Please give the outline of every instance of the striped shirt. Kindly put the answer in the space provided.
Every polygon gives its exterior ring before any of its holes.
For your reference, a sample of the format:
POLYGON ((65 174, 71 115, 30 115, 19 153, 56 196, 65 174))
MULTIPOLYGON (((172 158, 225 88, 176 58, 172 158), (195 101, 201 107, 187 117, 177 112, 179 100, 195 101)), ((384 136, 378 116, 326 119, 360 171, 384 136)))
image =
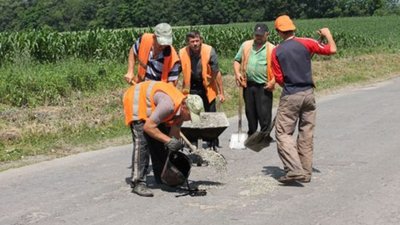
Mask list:
MULTIPOLYGON (((162 73, 164 58, 164 51, 159 54, 155 60, 153 57, 153 49, 151 49, 149 55, 146 71, 145 78, 145 80, 148 80, 161 81, 161 77, 162 73)), ((168 75, 168 82, 175 81, 177 80, 181 71, 181 65, 180 61, 179 61, 175 63, 175 64, 168 75)), ((138 55, 139 48, 140 46, 141 38, 140 36, 133 46, 133 51, 136 58, 138 55)))

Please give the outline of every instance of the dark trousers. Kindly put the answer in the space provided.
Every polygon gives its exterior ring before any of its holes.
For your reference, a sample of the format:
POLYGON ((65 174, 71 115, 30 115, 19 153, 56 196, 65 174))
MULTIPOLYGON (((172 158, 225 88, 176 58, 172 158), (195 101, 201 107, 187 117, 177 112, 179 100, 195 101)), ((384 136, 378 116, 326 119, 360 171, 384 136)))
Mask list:
MULTIPOLYGON (((154 139, 145 133, 143 129, 144 123, 143 121, 134 121, 130 126, 132 134, 133 142, 132 166, 132 170, 131 179, 132 183, 146 182, 146 175, 148 171, 149 165, 149 160, 151 156, 151 158, 154 177, 157 183, 161 183, 161 176, 162 170, 168 156, 168 152, 165 148, 164 144, 154 139)), ((158 127, 163 133, 167 134, 169 133, 168 129, 164 124, 160 124, 158 127)))
POLYGON ((216 103, 215 99, 211 102, 209 102, 204 87, 201 87, 197 89, 192 89, 190 90, 190 94, 194 94, 198 95, 202 98, 203 102, 203 104, 205 112, 216 112, 216 103))
POLYGON ((258 84, 254 82, 247 82, 247 87, 243 89, 243 94, 245 105, 245 110, 246 116, 248 123, 248 135, 250 135, 257 131, 258 125, 259 123, 262 131, 266 131, 271 124, 273 96, 272 92, 268 91, 269 90, 264 89, 265 84, 258 84))

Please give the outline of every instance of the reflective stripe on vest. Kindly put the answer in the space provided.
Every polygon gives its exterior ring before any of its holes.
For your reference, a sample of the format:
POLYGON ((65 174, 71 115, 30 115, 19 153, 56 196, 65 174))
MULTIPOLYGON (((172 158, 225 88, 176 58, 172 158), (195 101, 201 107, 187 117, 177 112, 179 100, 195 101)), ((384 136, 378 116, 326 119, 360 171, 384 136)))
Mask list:
MULTIPOLYGON (((250 54, 251 49, 253 48, 254 40, 249 40, 245 42, 244 43, 242 55, 241 71, 243 75, 246 75, 247 66, 250 54)), ((266 53, 267 68, 266 72, 267 76, 267 81, 269 81, 273 79, 273 75, 271 61, 271 55, 272 51, 275 46, 269 42, 266 42, 266 49, 267 55, 266 53)))
MULTIPOLYGON (((138 52, 138 61, 139 65, 138 70, 138 75, 142 81, 143 80, 146 73, 147 65, 151 49, 152 49, 154 40, 154 35, 150 33, 146 33, 141 36, 141 39, 138 52)), ((162 70, 161 81, 166 82, 168 82, 168 74, 175 64, 179 59, 178 55, 172 45, 170 45, 171 51, 170 55, 168 56, 164 56, 163 68, 162 70)))
MULTIPOLYGON (((200 56, 201 58, 202 73, 203 85, 206 91, 208 101, 211 102, 216 98, 217 93, 216 78, 209 84, 208 83, 211 78, 212 74, 211 68, 209 64, 211 53, 212 47, 209 45, 203 43, 201 46, 200 56)), ((189 90, 191 83, 191 62, 190 55, 189 51, 190 51, 189 47, 185 47, 179 50, 179 54, 181 61, 182 69, 183 77, 184 75, 182 88, 189 90)))
POLYGON ((147 87, 142 87, 145 85, 139 84, 140 85, 135 85, 134 90, 132 108, 133 115, 133 119, 134 121, 139 120, 146 115, 150 115, 152 107, 150 98, 150 94, 153 87, 155 83, 154 81, 151 81, 148 85, 147 87), (145 114, 141 115, 139 114, 141 113, 145 113, 139 111, 139 107, 134 107, 136 106, 140 105, 138 106, 145 105, 146 105, 146 109, 145 114), (146 88, 146 98, 139 98, 141 97, 140 93, 141 93, 145 90, 141 91, 142 88, 146 88))
POLYGON ((133 121, 145 120, 149 117, 156 107, 154 103, 154 95, 157 91, 161 91, 170 96, 174 104, 174 112, 161 122, 167 122, 171 120, 176 114, 180 106, 182 101, 185 97, 179 90, 172 85, 164 82, 156 81, 145 81, 132 86, 128 88, 124 94, 123 98, 123 102, 125 118, 125 124, 128 125, 133 121))

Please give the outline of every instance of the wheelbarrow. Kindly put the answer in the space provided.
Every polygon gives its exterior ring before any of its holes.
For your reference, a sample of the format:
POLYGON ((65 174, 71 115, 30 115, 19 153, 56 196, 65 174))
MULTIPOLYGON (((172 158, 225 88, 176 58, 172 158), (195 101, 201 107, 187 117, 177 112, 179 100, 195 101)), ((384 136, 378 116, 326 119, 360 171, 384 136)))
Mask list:
MULTIPOLYGON (((192 143, 197 141, 197 149, 203 149, 203 141, 207 141, 212 142, 229 126, 229 122, 224 112, 200 112, 200 122, 196 123, 193 123, 189 121, 184 122, 181 128, 181 131, 188 140, 192 143)), ((211 146, 215 149, 216 151, 215 146, 211 146)))
MULTIPOLYGON (((205 150, 203 147, 203 141, 208 141, 215 144, 214 140, 216 140, 221 133, 229 126, 229 122, 224 112, 202 112, 200 115, 200 123, 192 123, 188 121, 184 122, 181 128, 181 134, 182 138, 192 152, 201 151, 205 150), (197 147, 192 144, 192 143, 196 143, 197 147)), ((195 163, 199 166, 201 166, 203 162, 203 159, 195 157, 195 155, 191 155, 196 158, 192 158, 193 163, 195 163)), ((221 155, 216 152, 215 146, 211 146, 217 155, 221 155)))

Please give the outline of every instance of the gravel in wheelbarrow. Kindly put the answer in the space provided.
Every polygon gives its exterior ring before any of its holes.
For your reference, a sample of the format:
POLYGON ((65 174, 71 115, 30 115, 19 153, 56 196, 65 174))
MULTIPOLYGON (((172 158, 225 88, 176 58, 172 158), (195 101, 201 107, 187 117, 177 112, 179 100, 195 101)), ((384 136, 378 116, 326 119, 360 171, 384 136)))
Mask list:
POLYGON ((224 112, 202 112, 200 115, 200 121, 197 123, 193 123, 189 121, 184 122, 181 128, 181 132, 192 142, 199 140, 197 139, 202 139, 205 141, 211 141, 215 139, 229 126, 229 122, 224 112))

